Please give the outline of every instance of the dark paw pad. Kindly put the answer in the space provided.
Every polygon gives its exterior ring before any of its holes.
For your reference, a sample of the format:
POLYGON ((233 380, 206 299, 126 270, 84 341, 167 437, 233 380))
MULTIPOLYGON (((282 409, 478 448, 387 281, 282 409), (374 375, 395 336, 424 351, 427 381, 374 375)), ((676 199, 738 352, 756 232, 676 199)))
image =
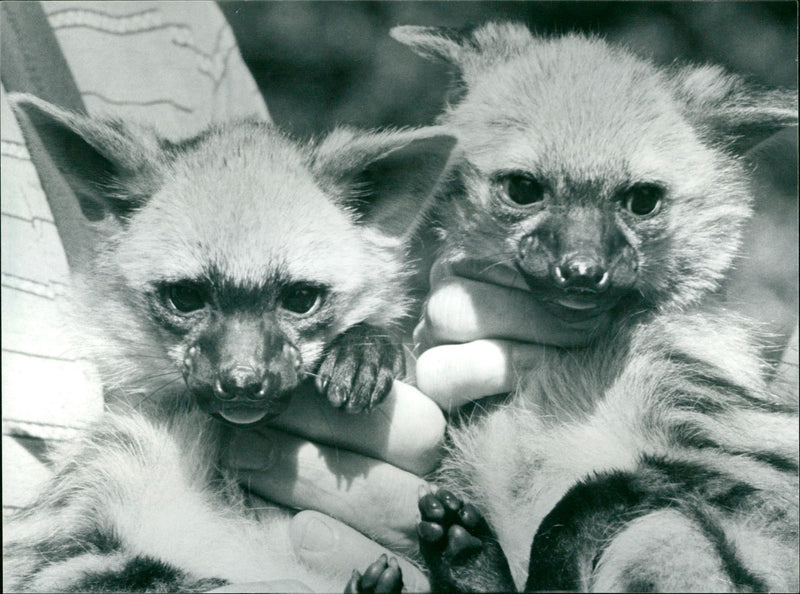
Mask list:
POLYGON ((345 594, 354 594, 358 593, 369 594, 397 594, 401 592, 403 585, 402 572, 395 558, 387 559, 387 555, 382 555, 379 559, 370 565, 362 575, 355 569, 351 578, 345 588, 345 594))
POLYGON ((462 526, 455 524, 449 527, 447 535, 447 543, 444 554, 450 558, 457 559, 464 555, 475 551, 481 549, 483 543, 481 540, 473 536, 462 526))
POLYGON ((455 557, 480 549, 482 545, 482 538, 489 536, 490 531, 483 517, 476 507, 468 503, 464 503, 449 491, 442 489, 435 494, 429 493, 421 497, 418 504, 422 519, 418 525, 418 533, 422 543, 442 549, 444 554, 449 557, 455 557))
POLYGON ((338 337, 328 348, 317 374, 316 387, 336 407, 342 407, 347 412, 356 413, 369 409, 381 402, 390 391, 393 379, 404 372, 405 360, 401 346, 391 339, 380 329, 364 324, 360 324, 350 329, 338 337))
POLYGON ((505 556, 487 522, 475 506, 469 503, 464 503, 450 491, 441 488, 438 492, 424 494, 419 501, 419 510, 422 517, 417 527, 420 549, 430 572, 431 583, 434 592, 515 592, 516 590, 505 556))
POLYGON ((474 505, 463 502, 451 492, 443 489, 435 493, 427 493, 421 497, 418 504, 422 519, 417 526, 420 540, 420 549, 428 567, 434 591, 459 592, 516 591, 504 554, 485 519, 474 505))

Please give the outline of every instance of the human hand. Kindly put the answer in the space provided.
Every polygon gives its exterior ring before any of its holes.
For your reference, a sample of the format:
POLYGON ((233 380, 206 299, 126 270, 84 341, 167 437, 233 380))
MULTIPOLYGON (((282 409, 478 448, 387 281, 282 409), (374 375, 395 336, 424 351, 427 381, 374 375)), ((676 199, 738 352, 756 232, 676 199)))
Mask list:
MULTIPOLYGON (((290 530, 290 538, 293 551, 298 559, 311 568, 328 569, 332 567, 348 570, 367 567, 382 555, 396 559, 402 571, 403 581, 406 590, 412 592, 430 591, 430 584, 424 573, 417 567, 347 525, 321 513, 313 511, 302 511, 294 517, 290 530)), ((232 584, 209 591, 215 593, 240 592, 312 592, 311 588, 298 580, 274 580, 270 581, 232 584)), ((340 585, 339 591, 344 591, 345 579, 340 585)))
MULTIPOLYGON (((291 531, 292 545, 298 557, 309 565, 324 568, 339 567, 347 573, 354 568, 367 565, 381 554, 411 553, 417 550, 416 513, 419 488, 426 483, 420 476, 432 470, 440 458, 445 426, 444 416, 436 404, 412 386, 396 381, 386 399, 368 414, 350 415, 332 407, 309 386, 295 394, 289 408, 269 426, 237 431, 231 443, 227 464, 237 470, 241 482, 260 497, 297 509, 310 510, 295 515, 291 531)), ((424 574, 400 558, 406 584, 415 584, 415 591, 428 588, 424 574)), ((274 587, 269 582, 260 586, 249 584, 248 589, 274 587)))
POLYGON ((420 354, 416 364, 416 385, 447 411, 473 400, 513 390, 521 374, 544 359, 546 346, 575 347, 588 343, 595 334, 607 326, 609 321, 607 314, 579 322, 567 322, 554 316, 532 298, 522 277, 510 267, 483 266, 475 262, 463 262, 449 267, 437 261, 431 272, 431 289, 423 318, 415 330, 414 339, 420 354))

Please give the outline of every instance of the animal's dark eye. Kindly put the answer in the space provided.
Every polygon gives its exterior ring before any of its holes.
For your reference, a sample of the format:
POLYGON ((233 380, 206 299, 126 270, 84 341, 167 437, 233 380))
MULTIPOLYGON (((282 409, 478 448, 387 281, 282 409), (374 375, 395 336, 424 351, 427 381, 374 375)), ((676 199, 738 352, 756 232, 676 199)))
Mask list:
POLYGON ((322 301, 324 294, 324 289, 317 286, 306 284, 297 284, 287 288, 281 296, 281 306, 287 310, 297 314, 307 315, 313 313, 318 308, 322 301))
POLYGON ((519 205, 525 206, 539 202, 544 199, 545 191, 545 187, 541 182, 530 176, 518 174, 510 174, 502 179, 502 186, 505 193, 512 202, 519 205))
POLYGON ((199 310, 205 307, 207 301, 205 292, 199 285, 189 282, 182 282, 167 286, 165 291, 167 300, 178 311, 184 313, 188 313, 199 310))
POLYGON ((622 200, 625 208, 634 215, 641 216, 645 216, 655 214, 660 208, 665 191, 663 187, 657 184, 651 183, 638 183, 625 190, 622 196, 622 200))

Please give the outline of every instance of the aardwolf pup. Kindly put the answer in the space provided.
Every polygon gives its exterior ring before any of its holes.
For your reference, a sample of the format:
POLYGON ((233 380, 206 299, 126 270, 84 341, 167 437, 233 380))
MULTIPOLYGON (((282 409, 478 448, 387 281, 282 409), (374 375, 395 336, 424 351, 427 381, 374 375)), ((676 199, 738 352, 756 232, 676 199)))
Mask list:
POLYGON ((460 97, 439 119, 458 138, 464 157, 443 206, 443 258, 451 263, 466 260, 514 269, 533 299, 564 323, 595 330, 594 340, 586 349, 554 350, 542 366, 520 372, 520 387, 497 407, 466 420, 451 432, 452 445, 438 484, 445 488, 420 498, 420 544, 437 592, 575 590, 587 591, 798 591, 798 406, 768 392, 761 362, 741 322, 725 312, 706 314, 690 309, 717 286, 734 258, 751 203, 745 166, 737 155, 755 138, 797 122, 796 94, 757 90, 714 66, 659 67, 603 40, 576 34, 544 39, 515 24, 488 24, 465 34, 428 27, 398 27, 391 34, 423 55, 441 58, 458 68, 460 97), (598 321, 612 318, 608 330, 598 321))
POLYGON ((436 130, 368 133, 339 129, 318 143, 300 146, 266 123, 242 122, 217 126, 184 143, 164 142, 145 129, 68 113, 31 96, 15 96, 15 110, 33 123, 99 233, 96 258, 76 282, 82 322, 113 408, 62 461, 37 502, 6 525, 4 548, 5 587, 12 591, 177 591, 206 589, 217 584, 291 577, 323 590, 331 581, 294 565, 285 535, 289 512, 248 510, 247 497, 218 463, 232 431, 280 415, 296 387, 311 375, 331 402, 354 413, 379 403, 389 389, 393 376, 401 372, 402 350, 386 337, 406 312, 404 246, 448 163, 455 139, 436 130))

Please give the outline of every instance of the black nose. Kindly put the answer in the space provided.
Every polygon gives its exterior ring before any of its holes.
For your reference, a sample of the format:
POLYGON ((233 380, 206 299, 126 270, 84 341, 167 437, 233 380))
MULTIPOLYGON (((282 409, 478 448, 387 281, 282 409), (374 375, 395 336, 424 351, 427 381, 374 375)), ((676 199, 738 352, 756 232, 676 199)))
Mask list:
POLYGON ((604 265, 596 259, 584 256, 573 256, 565 259, 553 268, 553 277, 557 286, 564 289, 576 289, 594 292, 603 292, 609 287, 610 276, 604 265))
POLYGON ((214 390, 216 397, 222 400, 244 399, 256 401, 265 399, 266 387, 264 379, 264 373, 250 366, 244 365, 237 365, 231 368, 220 371, 214 390))

